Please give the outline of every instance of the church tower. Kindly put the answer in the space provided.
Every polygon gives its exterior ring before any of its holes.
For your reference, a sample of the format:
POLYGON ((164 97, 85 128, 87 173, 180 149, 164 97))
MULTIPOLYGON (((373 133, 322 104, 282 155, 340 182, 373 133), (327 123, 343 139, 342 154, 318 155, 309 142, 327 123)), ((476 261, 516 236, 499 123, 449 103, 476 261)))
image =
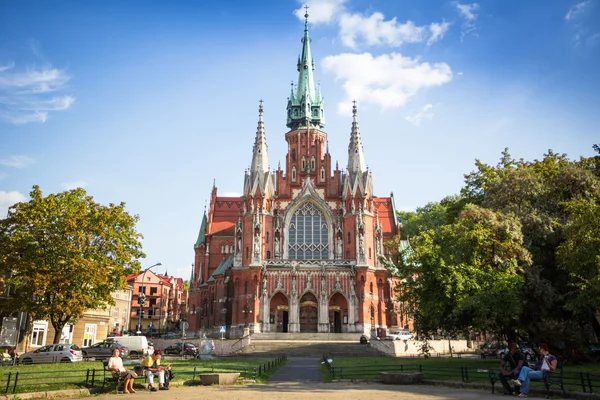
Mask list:
POLYGON ((297 82, 292 84, 287 104, 287 131, 283 135, 287 144, 284 166, 280 162, 274 172, 270 171, 265 127, 263 101, 259 104, 258 120, 250 167, 244 174, 243 195, 235 198, 217 196, 217 188, 213 188, 208 214, 204 215, 195 248, 196 255, 190 295, 190 329, 212 333, 219 326, 226 326, 228 337, 238 337, 245 333, 287 332, 291 334, 314 333, 365 333, 379 327, 398 326, 394 310, 393 283, 379 260, 385 253, 383 242, 399 234, 392 197, 374 197, 372 173, 367 167, 358 122, 357 106, 354 102, 346 168, 342 170, 332 165, 325 125, 324 100, 319 87, 315 85, 315 64, 311 52, 308 18, 306 13, 301 53, 297 62, 297 82))

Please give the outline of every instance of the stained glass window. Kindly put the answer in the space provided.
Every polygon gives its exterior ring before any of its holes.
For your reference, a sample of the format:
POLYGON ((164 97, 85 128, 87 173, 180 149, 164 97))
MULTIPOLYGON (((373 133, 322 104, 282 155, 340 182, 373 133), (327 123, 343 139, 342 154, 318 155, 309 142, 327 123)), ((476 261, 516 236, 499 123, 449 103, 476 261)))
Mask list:
POLYGON ((293 213, 288 230, 288 253, 289 259, 309 260, 312 259, 328 259, 329 255, 328 232, 328 227, 326 219, 319 209, 312 202, 306 202, 293 213))

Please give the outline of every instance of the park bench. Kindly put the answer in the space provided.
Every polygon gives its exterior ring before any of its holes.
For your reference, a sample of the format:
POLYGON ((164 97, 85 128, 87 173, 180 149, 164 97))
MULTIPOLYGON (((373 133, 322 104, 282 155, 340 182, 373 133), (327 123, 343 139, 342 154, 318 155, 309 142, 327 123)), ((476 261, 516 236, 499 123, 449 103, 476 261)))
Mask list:
MULTIPOLYGON (((555 372, 551 374, 545 376, 543 380, 535 381, 531 381, 532 385, 538 382, 543 383, 544 387, 546 391, 546 398, 549 398, 550 391, 551 387, 556 386, 560 387, 564 396, 565 390, 563 384, 563 364, 559 361, 557 364, 557 368, 555 372)), ((489 373, 489 377, 492 388, 492 393, 496 392, 495 391, 495 383, 499 381, 498 373, 498 369, 490 369, 488 373, 489 373)))
MULTIPOLYGON (((103 365, 104 375, 103 387, 107 385, 114 384, 115 386, 115 392, 118 393, 118 388, 120 384, 124 384, 124 380, 121 378, 120 374, 115 373, 108 369, 108 359, 106 359, 101 361, 103 365)), ((146 376, 141 368, 141 363, 138 361, 132 361, 130 362, 124 362, 124 367, 132 367, 138 376, 134 379, 144 379, 144 383, 146 380, 146 376)))

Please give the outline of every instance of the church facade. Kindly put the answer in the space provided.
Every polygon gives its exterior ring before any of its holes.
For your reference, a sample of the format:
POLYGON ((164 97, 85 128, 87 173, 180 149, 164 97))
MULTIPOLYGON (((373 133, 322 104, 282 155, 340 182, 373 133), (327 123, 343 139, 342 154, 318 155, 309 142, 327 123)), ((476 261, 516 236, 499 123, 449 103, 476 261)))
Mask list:
POLYGON ((324 100, 314 81, 315 65, 311 55, 308 25, 306 20, 301 55, 298 60, 298 83, 291 90, 287 105, 287 132, 284 136, 288 146, 284 165, 270 172, 262 100, 259 107, 258 122, 250 168, 245 173, 242 197, 220 197, 213 185, 208 209, 204 214, 194 250, 195 254, 189 294, 188 324, 191 331, 217 332, 224 326, 229 337, 239 336, 246 328, 253 332, 309 332, 318 333, 367 332, 380 327, 403 326, 409 322, 395 303, 394 282, 379 258, 388 255, 383 243, 399 235, 399 225, 396 218, 393 194, 388 197, 374 197, 372 172, 367 169, 358 125, 356 102, 353 109, 346 169, 332 164, 326 140, 324 100))

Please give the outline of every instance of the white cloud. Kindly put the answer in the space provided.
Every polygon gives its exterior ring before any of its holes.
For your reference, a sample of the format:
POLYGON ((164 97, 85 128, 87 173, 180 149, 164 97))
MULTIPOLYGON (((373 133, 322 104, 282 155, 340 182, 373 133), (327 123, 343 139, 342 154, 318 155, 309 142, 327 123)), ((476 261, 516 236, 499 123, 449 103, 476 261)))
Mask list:
POLYGON ((427 104, 418 112, 412 115, 406 116, 405 119, 410 122, 416 126, 420 126, 421 122, 432 119, 434 115, 432 111, 430 110, 434 107, 433 106, 432 104, 427 104))
POLYGON ((7 217, 7 212, 9 207, 16 203, 25 201, 26 199, 24 195, 17 191, 0 191, 0 219, 7 217))
POLYGON ((597 21, 595 20, 596 16, 588 10, 596 4, 590 1, 592 0, 588 0, 577 3, 569 9, 564 18, 567 24, 569 24, 572 30, 572 36, 576 46, 583 44, 594 46, 600 34, 597 30, 597 21))
POLYGON ((460 15, 463 17, 464 21, 461 26, 461 40, 464 40, 464 37, 471 34, 477 37, 477 28, 476 21, 478 17, 477 11, 480 11, 480 7, 478 3, 466 4, 456 3, 456 6, 460 15))
POLYGON ((458 8, 460 14, 466 19, 470 21, 472 21, 476 20, 478 16, 475 12, 479 10, 480 8, 479 4, 478 3, 468 4, 463 4, 457 3, 457 10, 458 8))
POLYGON ((325 71, 334 74, 336 80, 342 81, 346 94, 346 99, 338 105, 338 111, 345 114, 351 110, 351 100, 358 100, 362 103, 372 103, 384 109, 402 107, 408 99, 424 88, 439 86, 452 80, 452 69, 445 63, 438 63, 432 64, 403 56, 397 53, 385 54, 374 57, 371 53, 355 54, 346 53, 327 57, 321 62, 325 71))
POLYGON ((340 17, 339 22, 340 30, 339 34, 344 45, 352 48, 356 48, 359 41, 367 46, 390 45, 388 46, 398 47, 405 43, 417 43, 427 41, 427 44, 431 44, 443 37, 451 24, 444 22, 421 26, 415 25, 411 20, 404 23, 397 21, 396 17, 389 20, 385 20, 385 16, 379 12, 375 12, 368 17, 358 13, 354 14, 343 13, 340 17))
POLYGON ((31 158, 26 156, 18 155, 14 155, 7 158, 4 158, 0 159, 0 165, 17 168, 23 168, 33 163, 35 161, 31 158))
MULTIPOLYGON (((69 109, 75 101, 75 97, 68 95, 57 95, 57 93, 66 89, 71 78, 65 71, 50 66, 40 67, 32 67, 16 70, 14 62, 4 65, 0 65, 0 121, 2 120, 16 125, 34 122, 43 123, 47 120, 49 113, 69 109)), ((39 59, 39 46, 34 46, 33 51, 39 59)))
POLYGON ((87 181, 83 180, 79 180, 77 181, 65 182, 61 183, 61 186, 66 190, 71 190, 79 188, 83 188, 87 186, 89 184, 87 181))
POLYGON ((48 112, 32 112, 28 113, 21 111, 12 110, 8 112, 0 112, 0 120, 4 120, 11 123, 15 125, 19 125, 31 122, 38 122, 42 123, 46 121, 48 116, 48 112))
POLYGON ((307 12, 309 15, 309 21, 315 24, 324 23, 328 23, 335 19, 335 17, 345 9, 344 4, 348 0, 306 0, 304 1, 301 0, 297 1, 303 5, 293 12, 299 20, 304 21, 305 17, 304 16, 307 12), (305 10, 304 5, 309 6, 308 10, 305 10))
POLYGON ((439 23, 434 23, 430 24, 429 28, 431 32, 431 35, 427 42, 427 45, 430 45, 439 40, 443 38, 445 34, 448 30, 451 24, 446 22, 442 22, 441 24, 439 23))
POLYGON ((12 106, 18 106, 21 110, 52 111, 58 111, 65 110, 71 107, 75 100, 75 98, 68 95, 60 97, 55 97, 50 99, 42 100, 31 100, 27 102, 21 102, 20 104, 14 101, 7 100, 6 103, 12 106))
POLYGON ((576 4, 568 10, 567 14, 564 16, 565 20, 569 21, 577 17, 582 14, 590 3, 591 0, 587 0, 576 4))

